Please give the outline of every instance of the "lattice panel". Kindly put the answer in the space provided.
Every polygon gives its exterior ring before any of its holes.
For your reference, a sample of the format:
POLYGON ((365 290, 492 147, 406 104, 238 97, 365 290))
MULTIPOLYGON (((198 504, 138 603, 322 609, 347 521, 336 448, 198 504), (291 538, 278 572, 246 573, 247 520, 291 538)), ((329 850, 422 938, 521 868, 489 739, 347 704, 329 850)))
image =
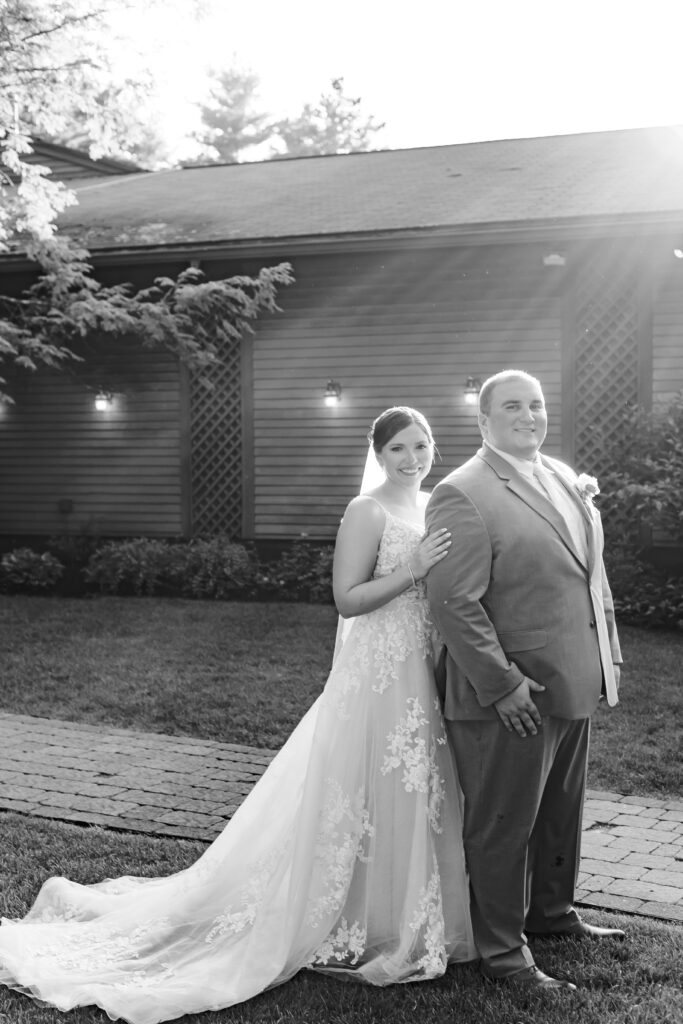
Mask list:
POLYGON ((235 538, 240 537, 242 525, 242 448, 240 346, 239 342, 232 345, 225 354, 222 363, 210 374, 214 388, 210 391, 194 377, 190 383, 191 489, 193 535, 207 535, 226 534, 235 538))
POLYGON ((580 276, 577 289, 577 334, 575 352, 575 464, 582 471, 598 474, 606 468, 608 446, 618 436, 625 408, 638 400, 638 312, 635 281, 630 274, 619 274, 595 263, 585 267, 580 276))

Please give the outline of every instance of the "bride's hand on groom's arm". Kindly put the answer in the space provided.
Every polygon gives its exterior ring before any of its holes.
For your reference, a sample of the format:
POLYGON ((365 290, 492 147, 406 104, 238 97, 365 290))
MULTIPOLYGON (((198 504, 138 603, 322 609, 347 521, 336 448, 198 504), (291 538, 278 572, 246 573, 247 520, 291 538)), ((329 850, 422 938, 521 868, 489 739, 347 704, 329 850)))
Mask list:
POLYGON ((531 692, 541 692, 546 688, 529 677, 524 677, 521 683, 512 691, 499 700, 494 702, 494 706, 505 728, 510 732, 515 731, 519 736, 536 735, 541 726, 541 717, 536 706, 531 698, 531 692))
POLYGON ((408 564, 416 580, 424 578, 433 566, 443 559, 448 553, 451 543, 451 534, 445 527, 425 535, 417 549, 411 557, 408 564))

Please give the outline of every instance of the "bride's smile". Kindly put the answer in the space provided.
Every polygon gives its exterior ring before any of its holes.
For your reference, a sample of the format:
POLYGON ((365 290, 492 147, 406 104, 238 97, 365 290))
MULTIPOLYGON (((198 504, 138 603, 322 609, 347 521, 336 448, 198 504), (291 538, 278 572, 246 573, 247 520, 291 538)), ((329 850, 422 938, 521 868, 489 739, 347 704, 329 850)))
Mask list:
POLYGON ((378 459, 384 470, 388 481, 403 487, 408 483, 411 488, 422 481, 430 472, 433 460, 433 446, 417 423, 409 426, 398 432, 382 450, 378 459))

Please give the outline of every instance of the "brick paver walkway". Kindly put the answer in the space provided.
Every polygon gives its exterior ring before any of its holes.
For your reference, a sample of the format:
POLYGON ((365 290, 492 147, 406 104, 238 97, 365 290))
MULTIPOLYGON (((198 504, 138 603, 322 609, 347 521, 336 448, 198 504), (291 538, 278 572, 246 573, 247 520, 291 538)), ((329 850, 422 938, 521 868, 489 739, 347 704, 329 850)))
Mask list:
MULTIPOLYGON (((276 751, 236 745, 79 724, 0 712, 0 808, 69 822, 94 824, 115 829, 210 841, 215 837, 267 766, 276 751)), ((583 905, 683 922, 683 800, 662 800, 591 791, 585 807, 581 870, 577 901, 583 905)))

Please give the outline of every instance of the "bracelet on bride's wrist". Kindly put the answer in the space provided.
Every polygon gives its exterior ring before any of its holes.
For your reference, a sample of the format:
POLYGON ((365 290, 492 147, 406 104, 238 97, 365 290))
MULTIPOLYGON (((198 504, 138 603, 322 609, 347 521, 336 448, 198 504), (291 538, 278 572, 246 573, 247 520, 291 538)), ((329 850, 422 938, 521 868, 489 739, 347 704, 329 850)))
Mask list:
POLYGON ((412 569, 411 569, 410 565, 406 563, 406 566, 410 575, 410 576, 412 583, 412 587, 416 587, 417 582, 412 569))

